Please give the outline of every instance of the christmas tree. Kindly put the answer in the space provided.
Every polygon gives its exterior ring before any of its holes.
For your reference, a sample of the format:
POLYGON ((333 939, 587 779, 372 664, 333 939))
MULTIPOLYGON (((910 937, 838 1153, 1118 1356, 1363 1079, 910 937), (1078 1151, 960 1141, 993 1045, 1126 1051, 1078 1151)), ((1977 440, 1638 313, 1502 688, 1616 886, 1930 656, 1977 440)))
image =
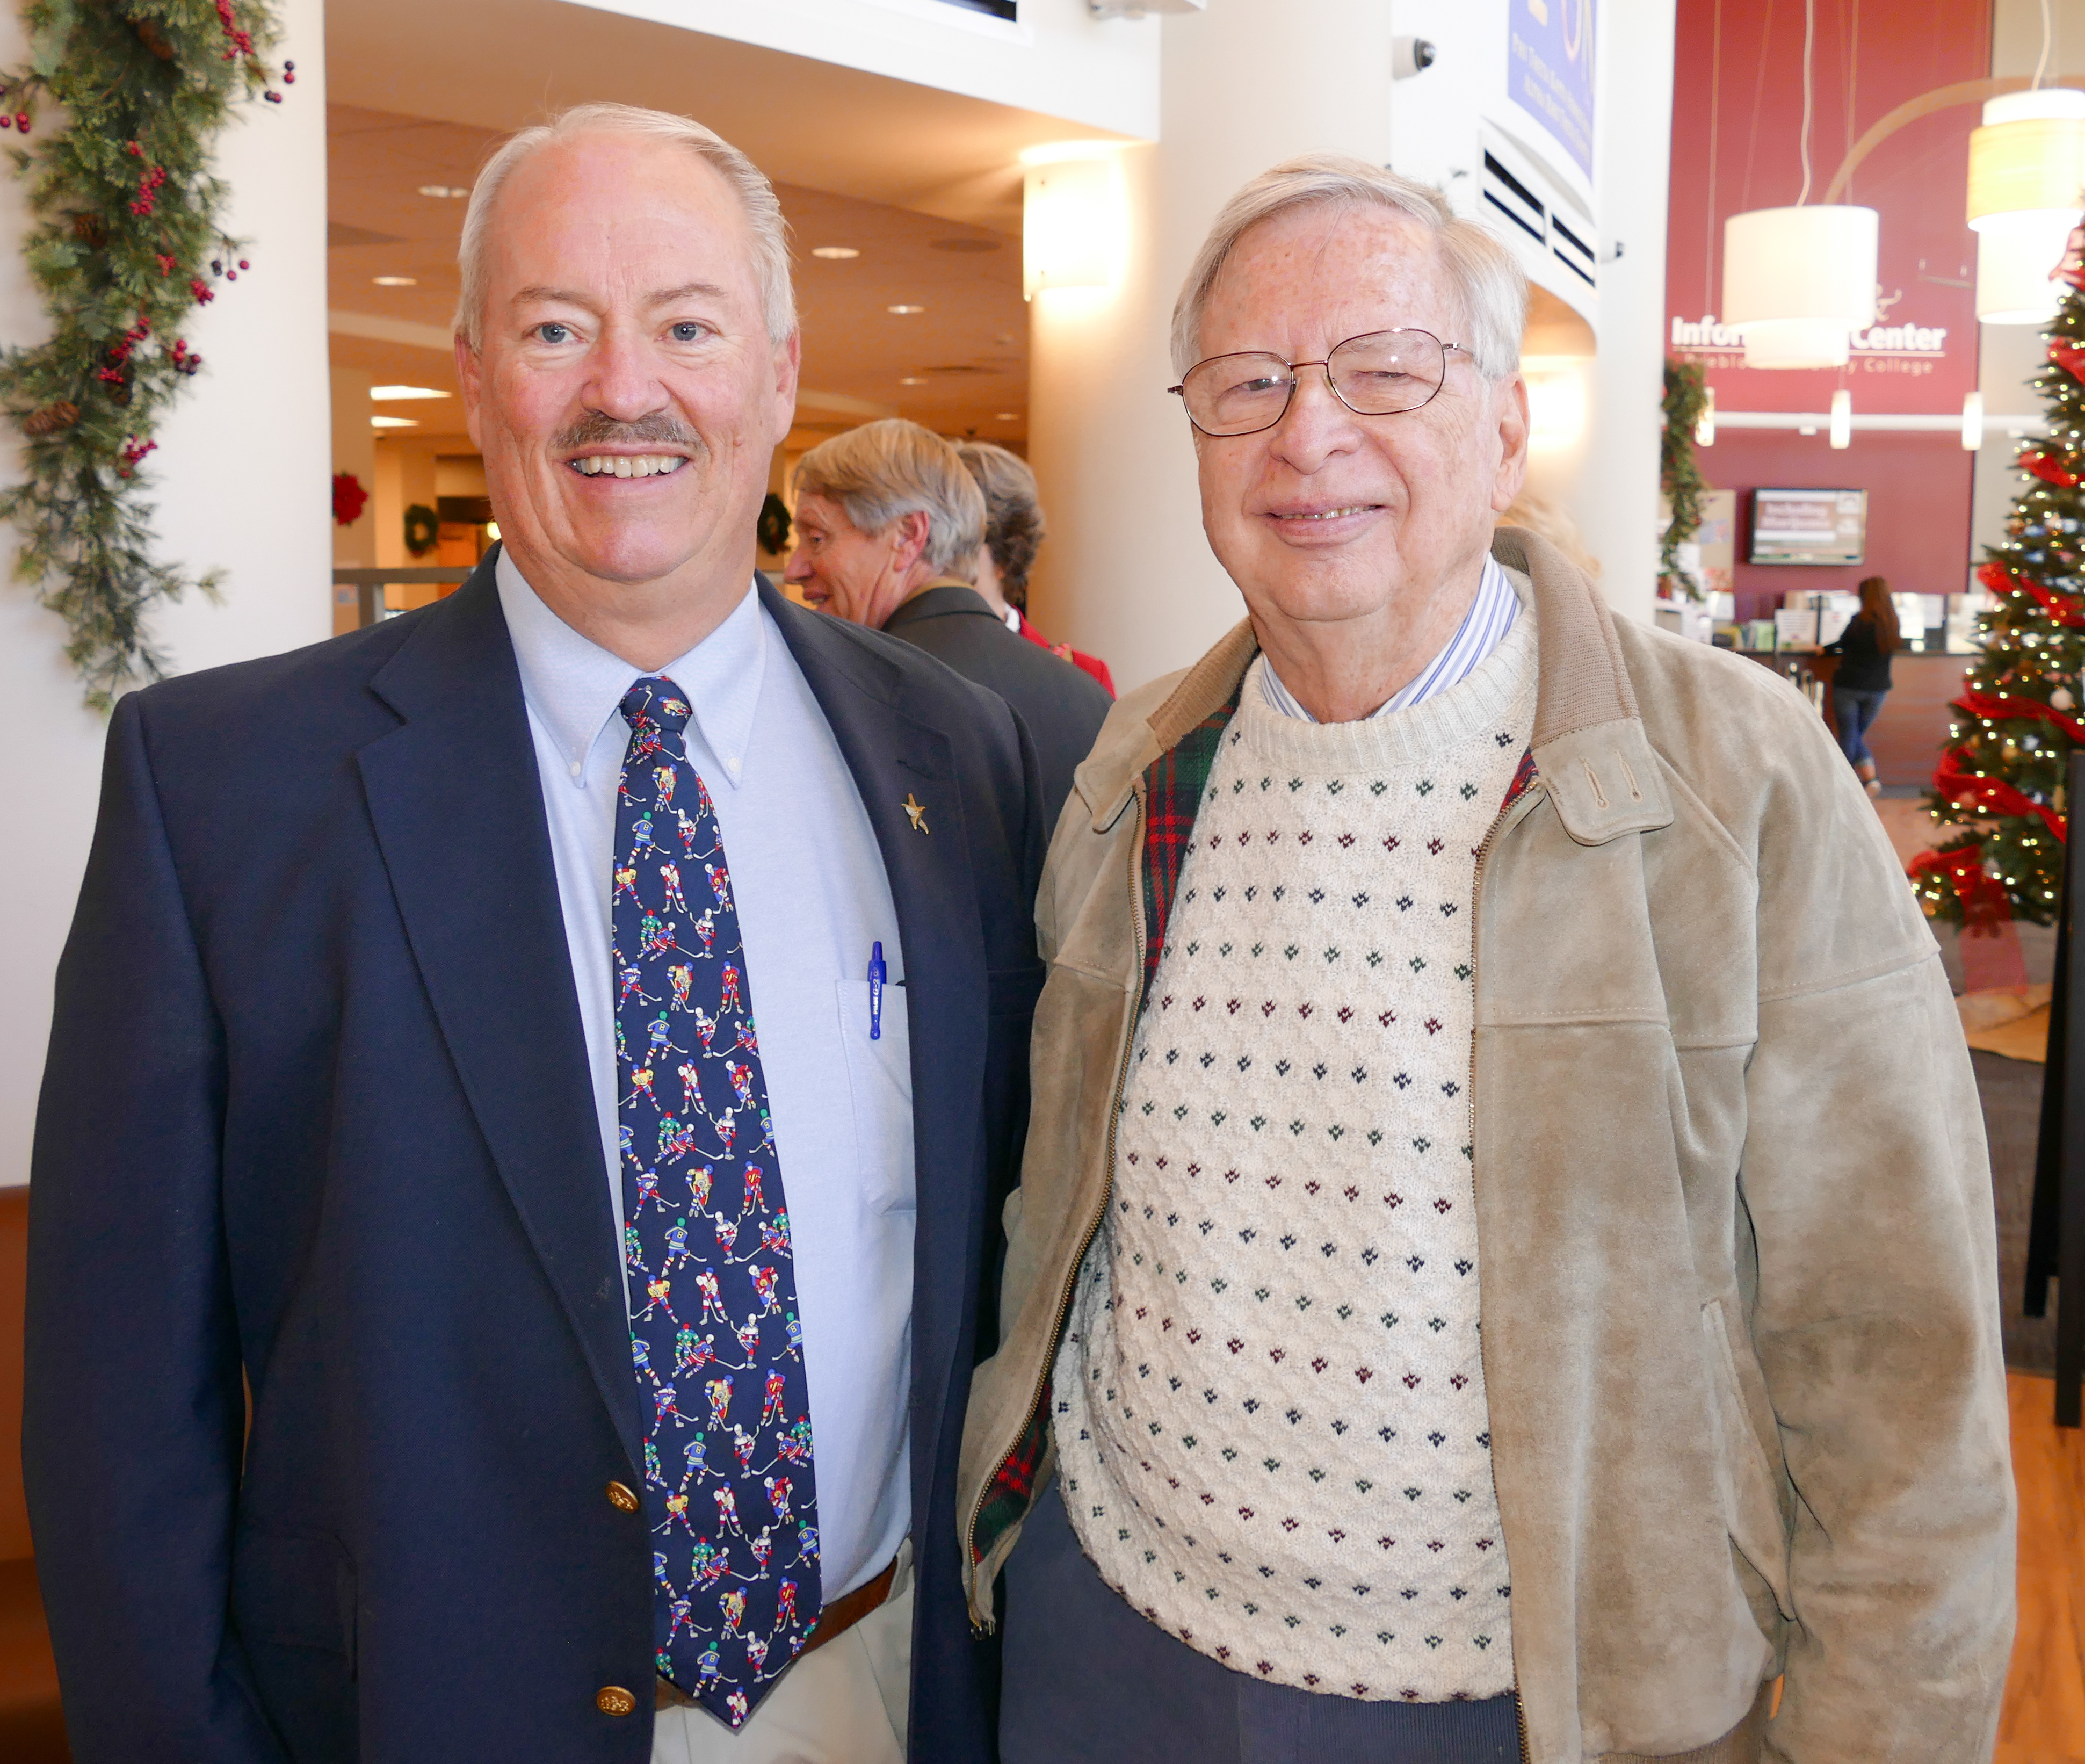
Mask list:
POLYGON ((2071 750, 2085 745, 2085 721, 2079 717, 2080 662, 2085 662, 2085 224, 2074 231, 2057 275, 2066 287, 2057 316, 2047 331, 2047 364, 2032 383, 2048 410, 2048 438, 2023 445, 2019 457, 2024 487, 2012 508, 2004 544, 1989 550, 1978 576, 1997 604, 1978 618, 1982 652, 1968 672, 1927 803, 1935 821, 1964 830, 1913 861, 1909 872, 1926 914, 1977 931, 1994 928, 2010 916, 2049 924, 2057 909, 2066 831, 2065 788, 2071 750))

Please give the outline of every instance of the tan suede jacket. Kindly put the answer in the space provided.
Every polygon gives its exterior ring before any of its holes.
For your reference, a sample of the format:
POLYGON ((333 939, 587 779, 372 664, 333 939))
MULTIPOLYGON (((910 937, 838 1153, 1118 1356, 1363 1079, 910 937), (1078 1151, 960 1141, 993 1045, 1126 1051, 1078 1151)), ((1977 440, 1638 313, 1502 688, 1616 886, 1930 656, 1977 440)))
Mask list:
MULTIPOLYGON (((1474 1140, 1484 1357, 1498 1505, 1513 1577, 1513 1644, 1527 1756, 1538 1764, 1652 1760, 1972 1764, 1990 1758, 2013 1629, 2014 1522, 1991 1189, 1974 1078, 1937 952, 1870 805, 1810 706, 1754 663, 1611 617, 1588 580, 1544 541, 1503 529, 1494 555, 1531 576, 1539 634, 1534 784, 1504 810, 1479 856, 1475 918, 1474 1140), (1777 1715, 1762 1687, 1786 1670, 1777 1715)), ((1145 768, 1233 694, 1255 647, 1243 624, 1189 670, 1130 695, 1110 715, 1055 831, 1037 914, 1049 978, 1034 1022, 1034 1106, 1021 1189, 1009 1201, 1000 1350, 975 1374, 958 1500, 975 1623, 992 1622, 994 1580, 1051 1466, 1042 1403, 1076 1270, 1102 1218, 1112 1175, 1111 1124, 1141 997, 1145 768)))

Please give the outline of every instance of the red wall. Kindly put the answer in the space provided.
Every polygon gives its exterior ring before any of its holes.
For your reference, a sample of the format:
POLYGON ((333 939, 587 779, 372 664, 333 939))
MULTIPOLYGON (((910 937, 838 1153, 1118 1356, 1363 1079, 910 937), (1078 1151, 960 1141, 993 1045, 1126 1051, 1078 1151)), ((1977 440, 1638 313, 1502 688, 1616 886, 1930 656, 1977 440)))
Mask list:
MULTIPOLYGON (((1968 131, 1979 119, 1973 105, 1941 111, 1902 128, 1863 163, 1844 197, 1879 210, 1881 325, 1946 330, 1941 350, 1875 349, 1836 371, 1751 370, 1735 351, 1674 342, 1674 321, 1696 322, 1721 308, 1722 223, 1733 212, 1794 203, 1799 193, 1803 7, 1788 0, 1679 0, 1667 265, 1667 354, 1704 362, 1720 410, 1824 411, 1839 387, 1850 391, 1855 412, 1956 413, 1977 381, 1977 328, 1973 310, 1974 237, 1964 223, 1968 131)), ((1791 589, 1849 587, 1864 574, 1884 574, 1900 592, 1960 593, 1967 582, 1972 460, 1954 434, 1856 434, 1849 448, 1832 450, 1824 436, 1724 428, 1699 458, 1711 484, 1740 491, 1739 559, 1749 512, 1743 493, 1760 486, 1864 487, 1870 494, 1868 563, 1854 570, 1737 565, 1738 616, 1761 616, 1791 589)), ((1889 109, 1937 86, 1987 75, 1989 52, 1987 0, 1817 0, 1810 200, 1819 201, 1853 140, 1889 109)))

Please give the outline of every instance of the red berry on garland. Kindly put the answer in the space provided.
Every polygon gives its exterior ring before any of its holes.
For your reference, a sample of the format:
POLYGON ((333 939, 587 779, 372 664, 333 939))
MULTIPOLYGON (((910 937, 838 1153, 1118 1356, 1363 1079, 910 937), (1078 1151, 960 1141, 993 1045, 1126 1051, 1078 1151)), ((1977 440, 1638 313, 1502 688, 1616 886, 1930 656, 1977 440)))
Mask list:
POLYGON ((4 115, 0 115, 0 129, 11 128, 11 118, 4 115))
POLYGON ((295 83, 295 76, 292 69, 286 64, 286 69, 282 77, 283 82, 285 85, 295 83))
POLYGON ((248 260, 241 259, 238 262, 238 268, 241 270, 247 270, 251 267, 248 260))
POLYGON ((275 91, 270 90, 265 92, 263 96, 265 100, 272 104, 280 104, 282 100, 282 95, 275 91))

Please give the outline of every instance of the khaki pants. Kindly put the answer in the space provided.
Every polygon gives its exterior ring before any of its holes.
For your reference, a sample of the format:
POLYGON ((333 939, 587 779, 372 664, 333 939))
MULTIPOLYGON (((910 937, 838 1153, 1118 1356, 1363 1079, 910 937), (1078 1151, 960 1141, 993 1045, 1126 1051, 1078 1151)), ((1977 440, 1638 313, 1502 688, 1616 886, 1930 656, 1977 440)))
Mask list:
POLYGON ((759 1704, 743 1728, 735 1732, 699 1707, 660 1710, 656 1714, 651 1764, 905 1764, 914 1592, 910 1541, 902 1547, 891 1594, 886 1602, 831 1643, 803 1657, 759 1704))

